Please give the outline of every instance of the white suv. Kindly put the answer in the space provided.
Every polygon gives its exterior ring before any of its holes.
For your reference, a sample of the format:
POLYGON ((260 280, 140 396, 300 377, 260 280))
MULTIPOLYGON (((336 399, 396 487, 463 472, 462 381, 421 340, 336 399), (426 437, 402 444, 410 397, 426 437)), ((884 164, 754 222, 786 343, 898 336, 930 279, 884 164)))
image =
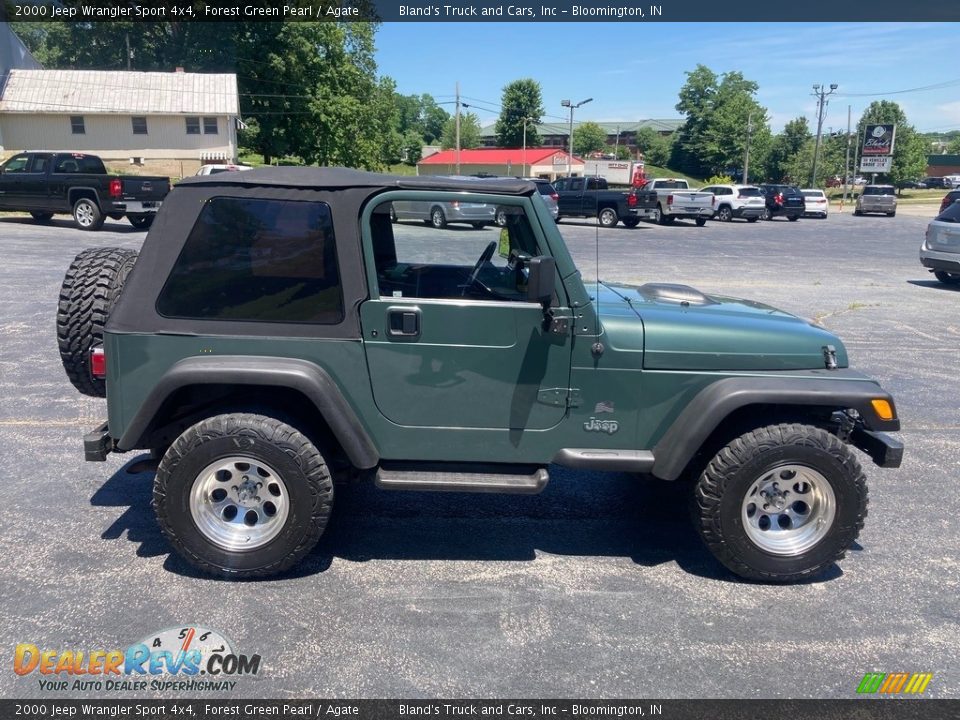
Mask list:
POLYGON ((765 196, 757 186, 743 185, 712 185, 701 189, 701 192, 710 192, 714 194, 714 217, 721 222, 726 222, 736 218, 743 218, 752 223, 757 221, 763 214, 765 207, 765 196))

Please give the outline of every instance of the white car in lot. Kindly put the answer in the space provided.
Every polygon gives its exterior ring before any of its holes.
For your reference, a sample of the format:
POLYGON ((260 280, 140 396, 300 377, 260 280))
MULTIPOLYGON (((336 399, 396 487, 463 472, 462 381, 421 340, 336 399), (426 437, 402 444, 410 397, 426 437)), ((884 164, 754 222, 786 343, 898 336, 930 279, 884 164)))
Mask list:
POLYGON ((757 221, 763 214, 765 207, 765 199, 761 190, 757 186, 733 184, 729 185, 713 185, 702 188, 699 192, 711 192, 714 196, 714 216, 718 221, 727 222, 735 218, 742 218, 752 223, 757 221))
POLYGON ((823 190, 815 189, 801 189, 801 192, 805 199, 805 207, 804 216, 814 216, 827 219, 829 210, 829 203, 823 190))
POLYGON ((921 264, 930 270, 941 283, 953 285, 960 284, 960 202, 954 202, 946 207, 927 227, 926 236, 919 253, 921 264))

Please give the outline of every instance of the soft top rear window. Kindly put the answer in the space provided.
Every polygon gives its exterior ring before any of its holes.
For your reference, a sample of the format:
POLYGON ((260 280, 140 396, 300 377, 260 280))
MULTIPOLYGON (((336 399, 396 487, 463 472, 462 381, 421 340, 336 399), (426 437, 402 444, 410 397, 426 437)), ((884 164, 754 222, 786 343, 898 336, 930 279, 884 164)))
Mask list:
POLYGON ((157 300, 157 313, 166 317, 206 320, 334 324, 343 320, 343 301, 330 208, 326 203, 231 197, 214 197, 206 203, 191 231, 157 300))

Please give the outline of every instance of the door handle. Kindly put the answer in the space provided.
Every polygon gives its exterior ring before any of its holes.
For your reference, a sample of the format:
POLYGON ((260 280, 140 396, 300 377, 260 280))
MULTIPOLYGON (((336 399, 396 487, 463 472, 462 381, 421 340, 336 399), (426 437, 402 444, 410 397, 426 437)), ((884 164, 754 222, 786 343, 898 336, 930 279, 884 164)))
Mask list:
POLYGON ((421 330, 421 310, 417 307, 406 307, 392 307, 387 309, 387 332, 389 336, 396 337, 419 337, 421 330))

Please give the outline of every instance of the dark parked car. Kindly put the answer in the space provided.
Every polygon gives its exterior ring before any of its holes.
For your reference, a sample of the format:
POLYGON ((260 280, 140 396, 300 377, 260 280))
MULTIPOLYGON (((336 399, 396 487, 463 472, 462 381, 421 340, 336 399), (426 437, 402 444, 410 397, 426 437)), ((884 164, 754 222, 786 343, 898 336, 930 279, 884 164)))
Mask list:
POLYGON ((765 197, 766 207, 761 219, 770 220, 776 217, 784 216, 791 221, 797 221, 805 212, 805 199, 799 188, 795 186, 780 184, 760 184, 760 188, 765 197))
POLYGON ((944 177, 928 177, 923 180, 925 187, 934 189, 939 188, 952 189, 952 183, 944 177))
POLYGON ((921 180, 908 180, 900 182, 896 185, 897 189, 924 189, 928 187, 925 182, 921 180))
POLYGON ((956 190, 953 190, 948 193, 944 197, 941 202, 941 205, 939 211, 941 213, 950 205, 960 200, 960 189, 956 190))

